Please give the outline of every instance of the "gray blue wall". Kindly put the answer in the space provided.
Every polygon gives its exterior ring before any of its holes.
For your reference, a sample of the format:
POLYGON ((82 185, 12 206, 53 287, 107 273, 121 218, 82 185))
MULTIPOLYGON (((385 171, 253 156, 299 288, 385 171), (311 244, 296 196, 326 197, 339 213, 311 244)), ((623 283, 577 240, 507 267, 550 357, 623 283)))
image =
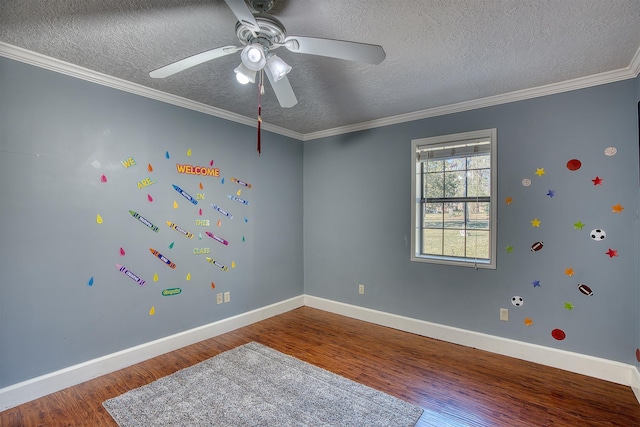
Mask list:
POLYGON ((566 93, 305 142, 304 147, 304 273, 306 294, 469 330, 633 364, 638 343, 638 193, 637 80, 633 79, 566 93), (484 129, 498 128, 498 219, 497 270, 486 270, 410 262, 411 139, 484 129), (588 232, 599 227, 608 233, 605 241, 592 241, 588 232), (579 171, 569 171, 565 163, 575 157, 583 163, 579 171), (593 296, 582 295, 576 287, 583 282, 595 292, 593 296), (559 342, 550 335, 553 329, 563 329, 567 338, 559 342), (510 321, 498 320, 500 307, 510 308, 510 321), (512 295, 524 297, 524 305, 517 308, 510 303, 512 295), (545 242, 540 253, 529 250, 535 241, 545 242), (618 149, 615 156, 606 156, 603 151, 612 145, 618 149), (543 222, 537 229, 529 222, 536 217, 543 222), (621 214, 611 212, 619 202, 624 208, 621 214), (365 295, 356 292, 359 282, 365 285, 365 295), (611 247, 620 256, 610 258, 606 253, 611 247), (529 188, 520 184, 525 177, 533 181, 529 188), (571 278, 564 273, 570 267, 576 272, 571 278), (602 185, 594 185, 595 176, 603 178, 602 185), (546 171, 542 177, 534 174, 539 167, 546 171), (574 228, 578 221, 585 224, 582 230, 574 228), (548 190, 555 190, 555 197, 547 196, 548 190), (572 303, 573 310, 565 309, 565 303, 572 303), (507 196, 513 199, 511 204, 504 203, 507 196), (527 318, 534 322, 529 326, 524 325, 527 318), (511 254, 504 249, 513 246, 511 254))
POLYGON ((302 223, 302 146, 299 141, 264 132, 261 157, 256 154, 256 129, 55 73, 0 57, 0 302, 0 388, 91 359, 303 294, 302 223), (212 159, 221 177, 201 176, 177 173, 176 163, 210 167, 212 159), (142 287, 116 269, 115 264, 124 265, 147 282, 142 287), (129 210, 136 211, 160 228, 156 233, 131 216, 129 210), (149 252, 153 247, 177 265, 172 270, 149 252), (172 188, 174 183, 194 197, 203 197, 196 206, 172 188), (168 220, 195 234, 193 240, 166 226, 168 220), (214 294, 231 291, 231 303, 217 305, 214 294), (204 260, 207 255, 229 266, 227 273, 204 260), (212 209, 213 202, 234 215, 230 220, 212 209), (181 287, 181 294, 163 297, 162 290, 181 287), (229 241, 228 245, 221 244, 206 235, 206 230, 229 241), (248 206, 227 198, 240 191, 248 206), (231 181, 231 177, 253 184, 250 190, 231 181), (126 169, 121 162, 133 156, 137 164, 126 169), (194 255, 194 248, 209 248, 210 254, 194 255), (155 183, 139 189, 137 184, 148 178, 155 183), (210 220, 210 226, 197 225, 196 220, 210 220))

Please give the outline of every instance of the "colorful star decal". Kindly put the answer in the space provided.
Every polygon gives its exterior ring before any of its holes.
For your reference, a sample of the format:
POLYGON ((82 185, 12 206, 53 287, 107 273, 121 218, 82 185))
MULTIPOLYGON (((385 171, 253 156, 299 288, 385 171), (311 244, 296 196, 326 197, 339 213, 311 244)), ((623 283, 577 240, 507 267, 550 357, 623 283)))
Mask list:
POLYGON ((564 303, 564 308, 570 311, 574 309, 576 307, 571 303, 573 302, 568 301, 564 303))
POLYGON ((610 258, 617 257, 618 257, 618 251, 610 248, 609 249, 606 253, 610 258))
POLYGON ((540 286, 540 282, 539 280, 535 280, 531 282, 531 283, 535 289, 535 287, 540 287, 541 285, 540 286))
POLYGON ((541 222, 538 218, 534 218, 534 219, 530 221, 533 228, 534 227, 539 227, 541 223, 541 222))
POLYGON ((530 318, 525 318, 524 321, 525 326, 529 327, 530 326, 533 324, 533 320, 530 318))
POLYGON ((572 277, 575 273, 575 272, 572 267, 565 269, 565 275, 570 276, 568 277, 572 277))
POLYGON ((535 174, 539 176, 540 177, 545 174, 545 172, 544 168, 537 168, 535 174))
POLYGON ((580 221, 577 222, 573 224, 574 228, 574 229, 578 230, 582 230, 585 225, 580 221))
POLYGON ((597 185, 602 185, 602 183, 603 179, 597 176, 592 180, 592 181, 595 187, 597 185))
POLYGON ((505 203, 508 205, 510 205, 511 204, 513 200, 512 197, 508 197, 505 199, 505 203))
POLYGON ((505 249, 507 253, 509 253, 513 252, 513 248, 514 250, 513 246, 509 245, 507 245, 505 249))
POLYGON ((625 209, 624 208, 621 204, 617 203, 619 204, 612 206, 612 212, 617 213, 623 213, 621 212, 625 209))
POLYGON ((552 189, 548 190, 547 194, 545 194, 551 198, 553 198, 556 194, 555 190, 550 190, 552 189))

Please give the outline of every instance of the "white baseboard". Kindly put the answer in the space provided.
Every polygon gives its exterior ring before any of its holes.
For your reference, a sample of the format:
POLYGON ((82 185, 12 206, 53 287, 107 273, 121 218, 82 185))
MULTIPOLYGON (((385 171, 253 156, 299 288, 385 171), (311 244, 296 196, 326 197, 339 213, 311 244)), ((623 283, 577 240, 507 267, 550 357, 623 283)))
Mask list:
POLYGON ((0 411, 2 411, 86 381, 127 367, 166 353, 234 330, 300 307, 304 305, 303 295, 189 330, 130 348, 69 367, 28 380, 0 389, 0 411))
POLYGON ((305 295, 304 300, 305 305, 311 307, 380 325, 444 341, 479 349, 573 372, 632 387, 640 404, 640 374, 634 366, 615 361, 552 348, 480 333, 438 324, 365 308, 307 295, 305 295))

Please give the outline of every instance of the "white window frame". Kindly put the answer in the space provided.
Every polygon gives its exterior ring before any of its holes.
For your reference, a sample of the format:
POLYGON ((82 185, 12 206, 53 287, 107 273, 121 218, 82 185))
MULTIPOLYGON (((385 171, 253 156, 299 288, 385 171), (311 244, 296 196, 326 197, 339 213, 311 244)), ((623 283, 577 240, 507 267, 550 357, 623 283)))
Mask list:
POLYGON ((412 196, 411 221, 413 229, 411 235, 411 261, 470 267, 488 269, 496 269, 497 218, 497 128, 424 138, 412 140, 411 149, 411 192, 412 196), (421 254, 421 236, 422 228, 421 224, 422 218, 422 188, 420 171, 418 167, 417 154, 419 147, 435 145, 453 145, 481 139, 490 139, 490 189, 489 250, 489 260, 469 258, 462 258, 445 256, 421 254))

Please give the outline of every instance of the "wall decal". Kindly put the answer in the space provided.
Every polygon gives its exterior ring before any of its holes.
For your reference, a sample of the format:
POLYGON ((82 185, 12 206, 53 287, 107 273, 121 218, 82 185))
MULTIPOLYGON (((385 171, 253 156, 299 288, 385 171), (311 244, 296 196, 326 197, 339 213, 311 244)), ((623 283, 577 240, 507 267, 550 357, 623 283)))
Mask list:
POLYGON ((590 296, 594 295, 592 290, 588 285, 584 284, 578 284, 578 290, 585 295, 590 296))
POLYGON ((236 178, 231 177, 233 178, 230 178, 232 181, 233 182, 243 186, 247 188, 252 188, 252 185, 243 181, 240 180, 236 178))
POLYGON ((610 258, 617 257, 618 257, 618 251, 610 248, 609 249, 606 253, 610 258))
POLYGON ((214 287, 216 287, 214 282, 211 282, 211 288, 214 289, 216 288, 214 287))
POLYGON ((159 277, 157 273, 154 273, 153 280, 155 282, 157 282, 159 279, 159 277))
POLYGON ((505 202, 508 206, 509 205, 511 204, 513 200, 512 197, 509 197, 505 198, 505 202))
POLYGON ((233 269, 236 268, 236 264, 235 261, 232 261, 231 265, 231 269, 232 267, 233 269))
POLYGON ((170 155, 168 151, 165 152, 165 157, 166 159, 170 159, 170 155))
POLYGON ((153 172, 153 168, 151 164, 149 163, 147 168, 148 172, 153 172))
POLYGON ((201 233, 198 234, 198 239, 201 240, 203 239, 203 237, 201 233))
POLYGON ((233 218, 233 215, 214 204, 211 204, 211 207, 223 215, 231 219, 233 218))
POLYGON ((570 267, 571 268, 566 268, 564 274, 570 277, 572 277, 575 273, 574 269, 570 267))
POLYGON ((556 195, 556 191, 551 189, 550 188, 546 194, 548 196, 551 198, 552 198, 556 195))
POLYGON ((537 168, 535 174, 539 176, 540 177, 544 175, 546 173, 544 168, 537 168))
POLYGON ((178 173, 183 174, 197 175, 206 176, 219 177, 219 172, 220 172, 218 168, 212 168, 204 166, 197 166, 186 164, 176 164, 176 168, 178 173))
POLYGON ((531 180, 526 178, 522 180, 522 185, 526 187, 529 187, 531 184, 531 180))
POLYGON ((506 252, 508 253, 512 253, 514 248, 512 247, 514 246, 508 245, 505 248, 506 252))
POLYGON ((199 215, 202 216, 203 214, 203 212, 201 208, 199 210, 199 215))
POLYGON ((248 218, 246 217, 244 217, 244 222, 247 223, 248 222, 248 218))
POLYGON ((575 227, 573 228, 577 230, 582 230, 585 225, 581 221, 578 221, 572 225, 575 227))
POLYGON ((181 189, 181 188, 174 184, 172 184, 173 188, 184 197, 188 200, 195 205, 199 202, 188 193, 181 189))
POLYGON ((531 247, 531 251, 534 252, 540 251, 543 247, 544 243, 542 241, 538 241, 538 242, 533 243, 531 247))
POLYGON ((149 177, 147 177, 137 183, 137 188, 140 189, 146 188, 156 183, 158 181, 154 180, 150 180, 152 179, 149 177))
POLYGON ((233 195, 229 195, 226 197, 230 198, 230 199, 246 205, 247 205, 250 203, 246 200, 245 200, 233 195))
POLYGON ((221 184, 224 184, 225 181, 223 177, 221 180, 221 184))
POLYGON ((220 268, 224 271, 228 271, 228 267, 221 263, 209 257, 205 257, 206 261, 220 268))
POLYGON ((174 200, 173 203, 173 207, 174 209, 178 209, 179 207, 178 203, 174 200))
POLYGON ((210 248, 206 247, 208 248, 194 248, 193 250, 193 254, 196 255, 209 254, 210 252, 210 248))
POLYGON ((152 306, 149 312, 150 317, 151 316, 155 315, 155 306, 152 306))
POLYGON ((524 319, 524 322, 525 326, 529 327, 530 326, 533 324, 533 320, 532 319, 527 317, 527 318, 524 319))
POLYGON ((595 241, 600 241, 605 239, 606 237, 606 233, 604 230, 600 229, 595 229, 590 232, 590 237, 595 241))
POLYGON ((576 159, 572 159, 567 162, 566 167, 571 171, 575 171, 581 168, 582 164, 580 160, 576 159))
POLYGON ((564 308, 570 311, 571 311, 576 307, 571 303, 573 302, 568 301, 564 303, 564 308))
POLYGON ((552 337, 557 340, 561 341, 565 339, 566 337, 566 335, 564 331, 560 329, 553 329, 551 332, 552 337))
POLYGON ((640 361, 640 348, 637 348, 635 353, 636 355, 636 359, 639 363, 640 361))
POLYGON ((147 198, 149 202, 153 202, 153 197, 149 194, 148 194, 147 198))
POLYGON ((605 147, 604 153, 605 155, 610 157, 615 155, 617 153, 617 149, 615 147, 611 146, 606 148, 605 147))
POLYGON ((176 267, 176 264, 167 258, 158 251, 152 248, 149 248, 150 252, 156 257, 163 262, 168 266, 173 269, 177 268, 176 267))
POLYGON ((204 187, 201 181, 199 184, 199 189, 202 190, 204 189, 204 187))
POLYGON ((241 241, 244 242, 245 242, 245 237, 243 234, 241 241))
POLYGON ((189 271, 186 276, 186 280, 189 281, 191 280, 191 274, 189 271))
POLYGON ((210 162, 210 166, 213 166, 214 162, 214 160, 211 160, 210 162))
POLYGON ((540 281, 541 280, 534 280, 530 283, 532 284, 534 288, 539 287, 541 286, 540 281))
POLYGON ((187 237, 187 238, 192 239, 194 235, 190 232, 180 227, 174 223, 170 221, 166 221, 166 224, 171 228, 179 232, 187 237))
POLYGON ((530 221, 532 227, 540 227, 541 222, 538 218, 534 218, 534 219, 530 221))
POLYGON ((173 249, 174 245, 174 242, 171 242, 168 246, 169 249, 173 249))
POLYGON ((240 196, 242 193, 241 189, 238 189, 236 193, 237 196, 240 196))
POLYGON ((521 307, 524 303, 524 301, 522 297, 518 296, 513 296, 511 299, 512 304, 517 307, 521 307))
POLYGON ((97 214, 96 219, 96 223, 98 224, 102 224, 103 222, 103 217, 102 219, 101 215, 97 214))
POLYGON ((209 227, 210 225, 210 220, 206 219, 207 220, 195 220, 195 225, 199 227, 209 227))
POLYGON ((124 274, 129 277, 141 286, 142 286, 147 282, 141 278, 137 275, 132 272, 126 267, 122 265, 118 264, 115 264, 116 268, 124 274))
POLYGON ((227 245, 227 247, 229 243, 227 240, 215 235, 208 231, 207 230, 206 235, 207 235, 213 239, 224 245, 227 245))
POLYGON ((182 291, 182 289, 180 288, 170 288, 162 290, 162 294, 164 296, 171 296, 180 294, 182 291))
POLYGON ((595 177, 595 178, 590 181, 592 181, 594 186, 601 185, 602 185, 603 179, 598 176, 595 177))
POLYGON ((120 256, 125 256, 125 254, 126 254, 124 249, 121 247, 120 246, 119 252, 120 256))
POLYGON ((186 153, 186 155, 190 157, 192 155, 192 151, 191 148, 189 148, 186 153))
POLYGON ((621 214, 624 209, 624 208, 621 204, 617 203, 619 204, 612 206, 612 211, 613 213, 617 213, 621 214))
POLYGON ((130 157, 126 159, 120 162, 126 168, 137 165, 133 157, 130 157))
POLYGON ((222 223, 220 219, 218 219, 217 224, 218 227, 221 227, 222 223))
POLYGON ((91 276, 87 283, 87 285, 91 287, 92 285, 93 287, 94 282, 94 278, 95 277, 91 276))
POLYGON ((107 178, 104 174, 102 175, 101 175, 100 179, 102 183, 106 183, 107 182, 107 178))
POLYGON ((145 218, 140 215, 136 212, 129 209, 129 213, 136 219, 137 219, 152 230, 158 234, 159 228, 145 218))

